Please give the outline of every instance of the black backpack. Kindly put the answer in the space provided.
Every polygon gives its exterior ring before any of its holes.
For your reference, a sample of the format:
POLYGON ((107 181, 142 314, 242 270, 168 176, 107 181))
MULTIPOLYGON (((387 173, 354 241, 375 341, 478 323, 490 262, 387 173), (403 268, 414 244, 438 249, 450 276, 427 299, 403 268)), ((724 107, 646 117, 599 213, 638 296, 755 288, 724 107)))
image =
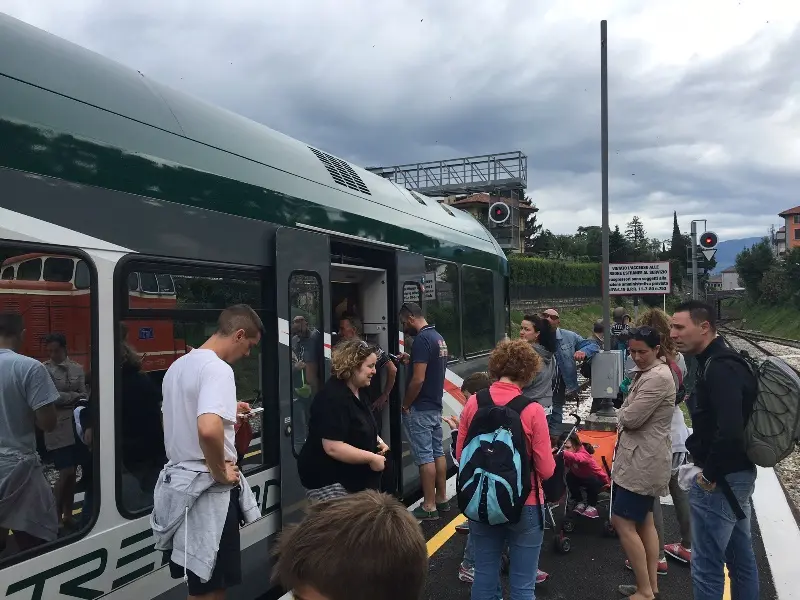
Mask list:
POLYGON ((532 490, 530 452, 520 417, 523 410, 534 401, 522 395, 518 396, 504 406, 495 405, 487 388, 477 392, 478 409, 471 422, 463 447, 457 479, 457 496, 459 509, 470 520, 492 525, 503 525, 518 522, 526 500, 532 490))

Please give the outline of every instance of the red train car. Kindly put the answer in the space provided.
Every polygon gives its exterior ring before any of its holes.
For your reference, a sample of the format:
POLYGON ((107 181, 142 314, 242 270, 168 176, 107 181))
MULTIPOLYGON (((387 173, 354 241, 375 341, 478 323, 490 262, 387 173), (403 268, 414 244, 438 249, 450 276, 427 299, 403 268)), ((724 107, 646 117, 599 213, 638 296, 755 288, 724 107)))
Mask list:
MULTIPOLYGON (((90 371, 91 343, 91 324, 90 319, 91 285, 89 268, 82 259, 71 256, 52 254, 30 253, 6 259, 0 267, 0 312, 20 313, 25 321, 26 333, 21 352, 44 362, 48 357, 45 342, 46 336, 51 333, 61 333, 66 337, 69 356, 83 367, 86 372, 90 371)), ((184 341, 175 338, 173 321, 148 319, 125 322, 127 340, 142 357, 144 371, 166 370, 174 360, 186 351, 184 341)), ((170 275, 146 273, 131 273, 128 283, 131 308, 174 308, 177 304, 174 281, 170 275)))

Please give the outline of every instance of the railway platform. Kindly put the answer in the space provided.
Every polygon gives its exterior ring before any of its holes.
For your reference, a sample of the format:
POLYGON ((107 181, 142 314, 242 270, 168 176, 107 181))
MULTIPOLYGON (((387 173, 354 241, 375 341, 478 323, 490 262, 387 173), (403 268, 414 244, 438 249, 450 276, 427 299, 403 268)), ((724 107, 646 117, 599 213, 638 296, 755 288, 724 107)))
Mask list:
MULTIPOLYGON (((618 539, 602 536, 603 520, 579 519, 571 536, 571 551, 566 554, 557 553, 553 543, 554 533, 551 528, 545 531, 539 567, 550 575, 549 580, 536 586, 536 598, 556 600, 595 600, 622 598, 617 589, 620 584, 635 583, 633 573, 625 567, 625 556, 618 539)), ((800 597, 800 592, 792 591, 790 577, 793 548, 798 546, 785 546, 792 534, 776 538, 780 529, 794 530, 794 539, 800 542, 800 534, 783 496, 776 498, 770 483, 774 476, 769 469, 758 472, 761 495, 756 496, 756 517, 753 521, 753 541, 761 582, 761 598, 765 600, 787 600, 800 597), (782 580, 776 585, 773 568, 782 580), (766 536, 760 525, 763 520, 766 536)), ((449 513, 443 513, 439 521, 422 522, 422 526, 428 543, 430 566, 426 597, 431 600, 467 600, 470 596, 470 584, 459 580, 458 571, 463 555, 466 536, 455 532, 455 526, 463 520, 455 505, 449 513)), ((659 577, 661 598, 684 600, 692 599, 690 568, 668 558, 668 574, 659 577)), ((664 514, 666 542, 677 541, 679 537, 677 520, 671 506, 665 506, 664 514)), ((731 598, 730 581, 726 579, 726 599, 731 598)), ((662 498, 662 504, 671 505, 671 498, 662 498)), ((505 586, 508 578, 504 576, 502 580, 505 586)))

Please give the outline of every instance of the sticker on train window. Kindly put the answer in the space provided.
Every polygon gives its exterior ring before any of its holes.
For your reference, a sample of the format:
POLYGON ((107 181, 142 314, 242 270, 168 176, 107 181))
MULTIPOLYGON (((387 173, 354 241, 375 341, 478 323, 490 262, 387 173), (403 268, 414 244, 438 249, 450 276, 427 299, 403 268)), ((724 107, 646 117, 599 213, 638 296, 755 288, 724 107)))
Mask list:
POLYGON ((403 302, 421 304, 421 287, 420 283, 407 281, 403 285, 403 302))
POLYGON ((139 329, 139 340, 147 340, 154 339, 154 329, 151 327, 143 327, 139 329))

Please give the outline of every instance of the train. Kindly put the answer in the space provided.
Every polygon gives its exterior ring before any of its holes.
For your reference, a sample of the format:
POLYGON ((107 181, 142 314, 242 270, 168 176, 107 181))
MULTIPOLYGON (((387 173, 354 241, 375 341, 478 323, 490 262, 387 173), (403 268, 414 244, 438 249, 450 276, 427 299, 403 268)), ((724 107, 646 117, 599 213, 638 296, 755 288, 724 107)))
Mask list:
MULTIPOLYGON (((258 348, 234 367, 239 399, 264 407, 242 469, 259 500, 263 517, 241 529, 243 583, 230 593, 237 598, 257 598, 277 592, 270 582, 271 548, 282 527, 301 518, 307 501, 297 474, 296 459, 302 440, 303 384, 298 387, 292 352, 310 338, 319 340, 312 378, 324 382, 341 311, 357 312, 364 324, 364 336, 395 355, 414 342, 401 332, 398 314, 404 302, 418 302, 446 340, 451 355, 445 385, 444 412, 458 415, 464 402, 459 386, 469 373, 487 368, 489 352, 510 328, 509 269, 505 253, 485 227, 469 214, 402 187, 334 155, 161 84, 132 69, 6 15, 0 14, 0 310, 21 312, 26 326, 24 353, 46 360, 45 337, 52 332, 66 335, 68 354, 86 371, 93 412, 92 484, 78 495, 92 494, 93 501, 83 516, 78 496, 75 512, 83 517, 77 530, 64 530, 56 541, 22 552, 0 555, 0 597, 24 600, 83 598, 185 598, 182 581, 171 579, 161 554, 155 551, 149 520, 153 491, 139 486, 124 458, 125 437, 137 434, 136 423, 123 416, 136 398, 128 397, 123 363, 130 347, 141 357, 141 372, 158 383, 171 362, 211 335, 221 308, 241 301, 254 307, 267 328, 258 348)), ((401 403, 408 376, 402 368, 380 425, 392 450, 386 490, 409 502, 420 494, 420 482, 401 425, 401 403)))

